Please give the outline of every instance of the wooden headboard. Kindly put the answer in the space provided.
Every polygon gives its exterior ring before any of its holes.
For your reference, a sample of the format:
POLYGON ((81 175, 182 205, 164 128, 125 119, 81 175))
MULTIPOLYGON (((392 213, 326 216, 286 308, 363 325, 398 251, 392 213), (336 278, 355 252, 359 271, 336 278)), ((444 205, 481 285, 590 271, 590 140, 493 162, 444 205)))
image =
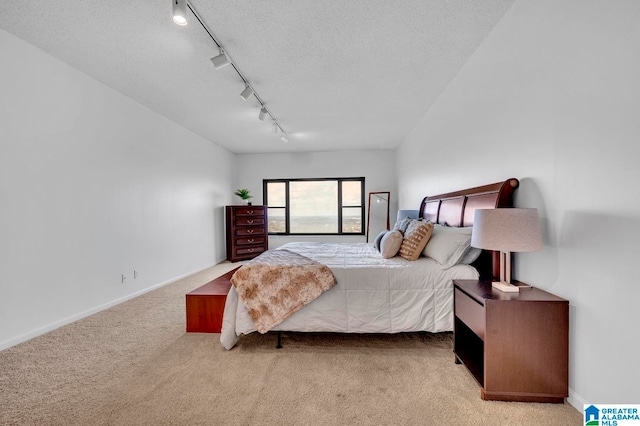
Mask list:
MULTIPOLYGON (((513 193, 519 185, 519 181, 513 177, 504 181, 448 193, 425 197, 422 201, 419 212, 419 217, 435 223, 456 227, 467 227, 472 226, 476 209, 487 209, 509 207, 513 207, 513 193)), ((473 265, 479 271, 481 279, 490 279, 499 277, 499 254, 496 252, 483 250, 483 252, 473 265)))

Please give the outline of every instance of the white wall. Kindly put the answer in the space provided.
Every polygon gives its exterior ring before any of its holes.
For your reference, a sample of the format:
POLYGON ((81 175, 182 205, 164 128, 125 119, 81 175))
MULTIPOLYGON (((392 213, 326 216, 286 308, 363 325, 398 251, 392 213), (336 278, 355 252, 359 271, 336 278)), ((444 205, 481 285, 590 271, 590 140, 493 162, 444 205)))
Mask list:
POLYGON ((0 50, 3 56, 0 77, 0 350, 163 283, 212 265, 225 258, 223 206, 231 202, 234 155, 175 124, 4 31, 0 31, 0 50), (122 273, 128 276, 127 283, 121 283, 122 273), (139 271, 138 279, 133 277, 133 270, 139 271))
MULTIPOLYGON (((312 178, 365 177, 365 203, 368 202, 368 192, 381 191, 391 191, 390 214, 392 223, 396 216, 397 206, 397 200, 395 160, 395 151, 385 150, 359 150, 357 151, 323 152, 272 154, 242 154, 237 156, 236 187, 249 189, 254 196, 251 201, 255 204, 263 204, 263 179, 294 178, 312 178)), ((364 242, 366 237, 333 236, 329 237, 313 236, 295 237, 269 236, 269 248, 274 248, 291 241, 325 241, 329 240, 343 242, 364 242)), ((237 196, 233 203, 239 203, 237 196)))
POLYGON ((640 180, 639 156, 640 126, 640 25, 640 2, 583 0, 521 0, 516 3, 399 148, 397 154, 401 207, 413 206, 425 192, 440 192, 497 181, 513 176, 521 179, 516 205, 539 208, 545 231, 543 252, 518 254, 516 277, 570 300, 570 402, 582 411, 582 403, 637 403, 640 399, 640 371, 636 366, 640 344, 639 317, 640 286, 636 281, 637 246, 640 239, 640 195, 636 185, 640 180))

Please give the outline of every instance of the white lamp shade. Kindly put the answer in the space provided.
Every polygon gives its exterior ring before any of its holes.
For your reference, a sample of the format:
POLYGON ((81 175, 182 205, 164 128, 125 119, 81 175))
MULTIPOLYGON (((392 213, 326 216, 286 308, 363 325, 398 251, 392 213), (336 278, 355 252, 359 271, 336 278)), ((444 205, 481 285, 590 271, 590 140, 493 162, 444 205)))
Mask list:
POLYGON ((483 249, 505 252, 527 252, 538 251, 542 249, 541 233, 537 209, 533 208, 499 208, 497 209, 476 209, 475 214, 471 242, 471 246, 483 249))

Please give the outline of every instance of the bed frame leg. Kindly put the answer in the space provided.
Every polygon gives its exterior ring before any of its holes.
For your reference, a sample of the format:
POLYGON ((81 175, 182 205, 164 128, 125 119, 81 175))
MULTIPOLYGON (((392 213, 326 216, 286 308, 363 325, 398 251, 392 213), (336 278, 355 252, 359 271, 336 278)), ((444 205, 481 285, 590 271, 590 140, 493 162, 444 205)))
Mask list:
POLYGON ((277 342, 276 349, 282 349, 283 347, 281 343, 281 332, 277 332, 277 342))

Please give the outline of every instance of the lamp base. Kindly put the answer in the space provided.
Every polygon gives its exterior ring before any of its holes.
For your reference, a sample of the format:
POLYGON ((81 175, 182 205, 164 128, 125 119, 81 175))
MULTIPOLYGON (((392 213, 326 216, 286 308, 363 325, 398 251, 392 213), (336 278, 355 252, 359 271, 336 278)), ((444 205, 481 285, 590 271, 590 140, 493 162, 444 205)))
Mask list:
POLYGON ((509 284, 505 282, 492 282, 492 287, 499 290, 503 292, 519 292, 520 290, 519 286, 511 284, 509 284))

